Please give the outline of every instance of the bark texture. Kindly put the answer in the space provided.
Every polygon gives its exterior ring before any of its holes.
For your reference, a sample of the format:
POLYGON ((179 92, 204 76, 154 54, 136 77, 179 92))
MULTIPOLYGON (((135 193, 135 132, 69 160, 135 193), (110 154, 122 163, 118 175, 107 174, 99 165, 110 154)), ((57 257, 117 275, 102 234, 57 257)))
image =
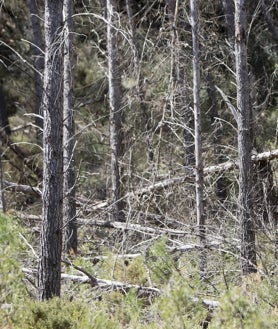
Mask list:
POLYGON ((63 173, 63 160, 62 137, 63 128, 62 123, 63 116, 62 105, 62 95, 61 91, 62 85, 62 20, 63 0, 45 0, 45 42, 46 46, 45 59, 44 82, 44 96, 43 100, 44 120, 43 143, 43 161, 44 159, 43 174, 42 211, 41 250, 38 281, 39 291, 39 300, 45 300, 60 295, 61 263, 62 241, 62 229, 63 173))
POLYGON ((254 224, 251 214, 252 201, 251 188, 252 177, 251 164, 251 153, 252 145, 250 120, 251 114, 249 95, 249 83, 248 78, 247 55, 246 35, 247 31, 246 14, 246 5, 245 0, 235 0, 235 51, 236 73, 237 95, 238 121, 238 143, 239 165, 239 195, 238 199, 239 211, 239 216, 241 228, 241 266, 243 275, 248 274, 252 272, 256 272, 256 261, 255 238, 254 224))
POLYGON ((63 11, 64 17, 64 61, 63 65, 64 75, 63 104, 64 126, 63 124, 64 164, 64 190, 63 211, 65 227, 65 245, 66 251, 76 253, 77 251, 77 228, 75 220, 76 216, 75 187, 74 151, 74 146, 75 142, 74 135, 75 130, 74 123, 73 95, 72 84, 72 32, 73 28, 72 15, 73 13, 72 0, 64 0, 64 7, 63 11))
POLYGON ((111 159, 111 183, 112 194, 111 198, 112 204, 112 216, 115 221, 124 221, 124 216, 122 211, 124 207, 123 201, 121 199, 122 193, 122 186, 120 174, 120 158, 122 154, 122 113, 121 102, 122 98, 121 83, 121 77, 118 58, 117 33, 115 29, 116 19, 116 0, 107 0, 107 41, 108 63, 109 96, 110 114, 110 137, 111 159))

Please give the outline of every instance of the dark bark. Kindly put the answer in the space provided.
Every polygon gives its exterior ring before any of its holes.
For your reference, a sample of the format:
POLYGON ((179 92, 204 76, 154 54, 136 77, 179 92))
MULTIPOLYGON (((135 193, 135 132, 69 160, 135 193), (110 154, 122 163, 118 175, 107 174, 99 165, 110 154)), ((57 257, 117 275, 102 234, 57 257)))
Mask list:
POLYGON ((3 91, 1 85, 0 87, 0 120, 1 130, 7 135, 9 135, 11 132, 9 124, 9 122, 7 110, 4 96, 3 91))
POLYGON ((251 126, 250 122, 251 112, 249 96, 249 86, 247 60, 247 41, 246 37, 247 29, 245 0, 235 0, 235 51, 236 73, 237 92, 238 124, 238 143, 239 165, 239 196, 238 200, 239 206, 239 216, 241 228, 241 262, 242 274, 244 275, 257 271, 256 266, 255 234, 254 223, 251 213, 252 205, 251 184, 252 180, 251 155, 252 143, 250 130, 251 126))
POLYGON ((63 109, 64 123, 63 127, 64 149, 63 148, 64 156, 64 190, 63 211, 65 227, 65 247, 67 252, 73 253, 77 253, 77 228, 75 220, 76 216, 75 187, 74 149, 75 140, 74 135, 75 130, 74 123, 73 93, 72 86, 72 36, 73 26, 72 17, 73 11, 72 0, 64 0, 64 61, 63 65, 64 75, 63 102, 63 109))
POLYGON ((231 40, 233 39, 235 34, 234 31, 234 14, 235 10, 234 1, 232 0, 222 0, 224 14, 225 16, 225 20, 228 38, 231 40))
POLYGON ((62 231, 63 223, 62 219, 63 183, 63 151, 62 144, 63 138, 62 134, 63 130, 62 83, 62 45, 63 0, 45 0, 45 42, 46 46, 45 57, 43 110, 44 116, 43 145, 43 181, 42 204, 41 256, 40 257, 38 281, 39 295, 39 300, 45 300, 56 296, 60 296, 60 292, 62 239, 62 231))
POLYGON ((107 12, 107 41, 108 63, 109 96, 110 114, 110 137, 111 159, 111 168, 112 194, 111 198, 112 204, 112 216, 115 221, 124 221, 124 212, 123 214, 124 203, 121 199, 123 193, 122 189, 123 189, 120 172, 120 159, 123 152, 122 133, 122 122, 123 114, 121 100, 122 102, 121 77, 118 54, 117 33, 114 26, 117 26, 117 16, 115 11, 116 5, 116 0, 107 0, 106 6, 107 12))
POLYGON ((31 48, 34 59, 33 61, 35 70, 34 72, 35 92, 35 115, 36 113, 35 122, 38 129, 38 139, 41 140, 42 131, 43 127, 42 109, 43 87, 43 79, 44 57, 43 53, 44 51, 44 46, 42 32, 41 30, 39 13, 36 0, 27 0, 27 4, 29 9, 33 40, 32 41, 31 48))

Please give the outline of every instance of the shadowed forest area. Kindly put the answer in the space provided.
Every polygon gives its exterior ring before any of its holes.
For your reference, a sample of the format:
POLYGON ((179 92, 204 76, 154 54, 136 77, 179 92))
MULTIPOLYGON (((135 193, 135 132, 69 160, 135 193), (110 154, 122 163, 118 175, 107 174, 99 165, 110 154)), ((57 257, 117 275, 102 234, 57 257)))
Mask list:
POLYGON ((60 328, 145 328, 278 328, 278 167, 278 93, 278 4, 276 0, 218 0, 214 1, 192 0, 75 0, 0 0, 0 246, 0 328, 60 328))

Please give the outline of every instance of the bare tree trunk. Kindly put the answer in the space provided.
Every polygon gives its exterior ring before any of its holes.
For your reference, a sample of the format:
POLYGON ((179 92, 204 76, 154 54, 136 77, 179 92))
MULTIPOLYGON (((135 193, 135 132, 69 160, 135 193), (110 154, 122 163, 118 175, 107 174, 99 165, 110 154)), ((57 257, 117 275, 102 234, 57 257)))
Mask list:
POLYGON ((229 40, 232 40, 234 37, 234 11, 235 9, 233 0, 222 0, 223 7, 224 11, 226 27, 229 40))
POLYGON ((250 118, 251 114, 249 95, 249 87, 247 61, 247 52, 246 37, 247 29, 245 0, 235 0, 235 50, 236 72, 237 94, 238 120, 238 142, 239 164, 239 197, 238 201, 239 205, 239 215, 241 226, 241 262, 242 274, 245 275, 256 271, 256 259, 254 223, 251 214, 252 199, 251 190, 252 175, 251 164, 251 151, 252 147, 250 118))
MULTIPOLYGON (((193 48, 193 90, 194 112, 195 136, 195 177, 196 199, 196 205, 197 223, 199 231, 199 236, 201 245, 205 245, 206 241, 204 207, 203 201, 204 179, 204 175, 202 153, 201 123, 200 93, 200 79, 199 56, 198 28, 198 0, 190 0, 191 19, 193 48)), ((206 264, 206 256, 204 252, 200 252, 199 264, 200 274, 202 278, 204 275, 206 264)))
POLYGON ((63 0, 45 0, 45 42, 46 46, 45 57, 44 84, 44 97, 43 101, 44 119, 43 144, 43 178, 42 211, 41 250, 38 279, 39 295, 39 299, 44 300, 60 295, 62 237, 63 217, 62 219, 63 203, 63 140, 62 136, 63 130, 62 85, 62 45, 63 0))
POLYGON ((34 58, 34 64, 35 72, 34 70, 35 92, 35 115, 36 113, 35 122, 38 129, 38 138, 40 141, 41 132, 43 128, 42 109, 43 87, 43 79, 44 57, 43 52, 44 54, 44 46, 42 33, 40 23, 40 19, 36 0, 27 0, 27 4, 29 9, 31 25, 33 38, 31 47, 34 58))
POLYGON ((64 193, 63 208, 64 222, 66 226, 65 235, 65 245, 66 251, 76 253, 77 251, 77 236, 76 213, 75 190, 75 172, 73 155, 74 157, 74 142, 75 144, 74 134, 75 130, 74 123, 73 95, 72 84, 72 34, 73 28, 72 17, 73 11, 72 4, 72 0, 64 0, 64 59, 63 67, 64 73, 63 106, 63 136, 64 140, 63 142, 64 150, 63 148, 64 156, 63 160, 64 162, 64 193))
POLYGON ((123 195, 121 178, 120 175, 120 160, 123 151, 122 138, 122 113, 121 102, 122 98, 121 83, 121 76, 118 59, 118 52, 117 37, 115 27, 117 23, 116 10, 116 0, 107 0, 107 40, 108 62, 109 97, 110 113, 110 137, 111 159, 112 200, 112 212, 113 220, 118 221, 124 221, 124 216, 123 212, 124 204, 120 197, 123 195))

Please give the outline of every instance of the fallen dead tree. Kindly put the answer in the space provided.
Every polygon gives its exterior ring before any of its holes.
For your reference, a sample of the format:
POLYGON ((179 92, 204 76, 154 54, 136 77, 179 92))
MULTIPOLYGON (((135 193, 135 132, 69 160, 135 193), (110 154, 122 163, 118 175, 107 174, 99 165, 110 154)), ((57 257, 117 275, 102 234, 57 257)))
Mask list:
MULTIPOLYGON (((156 191, 176 185, 182 184, 192 178, 193 174, 192 175, 182 176, 170 178, 153 184, 141 189, 135 190, 137 191, 130 192, 125 195, 125 198, 138 196, 156 191)), ((234 161, 229 161, 222 163, 218 165, 209 166, 204 168, 204 175, 219 174, 233 169, 238 168, 238 161, 236 160, 234 161)), ((274 159, 278 158, 278 149, 274 149, 276 150, 261 153, 252 156, 252 163, 258 163, 262 161, 270 161, 274 159)))
POLYGON ((18 192, 29 194, 40 197, 42 193, 40 189, 37 187, 33 187, 29 185, 19 184, 5 180, 3 180, 3 185, 4 189, 8 190, 12 190, 18 192))
MULTIPOLYGON (((122 199, 132 198, 147 194, 164 189, 168 188, 172 186, 183 184, 185 182, 190 182, 193 177, 193 173, 163 180, 158 182, 128 193, 122 199)), ((218 174, 238 168, 238 160, 232 160, 216 165, 209 166, 204 168, 204 175, 218 174)), ((26 185, 22 185, 6 181, 5 180, 6 187, 25 193, 30 193, 41 197, 41 190, 37 187, 33 187, 26 185)), ((252 156, 252 163, 258 163, 264 161, 270 161, 278 158, 278 149, 274 149, 276 150, 261 153, 252 156)), ((103 209, 109 207, 109 202, 105 200, 94 204, 95 205, 90 205, 90 199, 85 201, 83 200, 88 206, 90 211, 95 211, 103 209)), ((82 198, 79 198, 78 204, 82 205, 82 198)))
POLYGON ((184 236, 189 234, 192 232, 188 231, 181 230, 175 229, 154 227, 148 227, 137 224, 133 224, 128 222, 123 222, 105 221, 93 219, 85 219, 80 218, 76 219, 77 226, 78 225, 96 226, 106 228, 111 228, 123 230, 132 230, 140 233, 153 235, 154 234, 165 234, 175 236, 184 236))
MULTIPOLYGON (((105 228, 110 229, 115 229, 127 231, 127 230, 136 231, 137 233, 155 235, 166 235, 174 237, 179 237, 190 236, 194 235, 194 227, 186 225, 189 230, 181 230, 168 228, 154 227, 150 227, 137 224, 133 224, 128 222, 121 222, 105 221, 94 219, 87 219, 77 218, 76 221, 77 225, 82 226, 93 226, 105 228)), ((195 251, 203 249, 212 249, 222 251, 221 246, 229 244, 233 246, 238 249, 240 247, 228 241, 223 241, 223 239, 217 241, 215 240, 207 241, 206 245, 202 246, 197 243, 191 243, 181 244, 175 247, 168 247, 169 252, 186 252, 195 251)), ((18 214, 18 218, 23 219, 39 221, 41 220, 41 216, 33 215, 22 215, 18 214)), ((115 255, 115 258, 122 257, 131 258, 140 256, 140 254, 129 256, 131 255, 115 255)), ((105 257, 100 257, 98 258, 102 259, 105 257)))
MULTIPOLYGON (((157 297, 162 294, 162 290, 154 287, 147 287, 139 285, 126 283, 118 281, 101 279, 92 276, 86 271, 74 265, 73 267, 84 274, 82 275, 77 275, 62 273, 61 278, 64 281, 68 281, 85 284, 88 284, 95 288, 98 288, 107 291, 109 290, 114 291, 119 291, 124 294, 128 293, 131 290, 135 290, 138 296, 141 297, 145 296, 152 297, 157 297)), ((191 299, 193 303, 200 303, 209 309, 216 309, 221 304, 217 301, 205 299, 200 299, 193 297, 191 299)), ((28 276, 37 274, 37 270, 33 269, 23 268, 22 271, 24 274, 28 276)))

